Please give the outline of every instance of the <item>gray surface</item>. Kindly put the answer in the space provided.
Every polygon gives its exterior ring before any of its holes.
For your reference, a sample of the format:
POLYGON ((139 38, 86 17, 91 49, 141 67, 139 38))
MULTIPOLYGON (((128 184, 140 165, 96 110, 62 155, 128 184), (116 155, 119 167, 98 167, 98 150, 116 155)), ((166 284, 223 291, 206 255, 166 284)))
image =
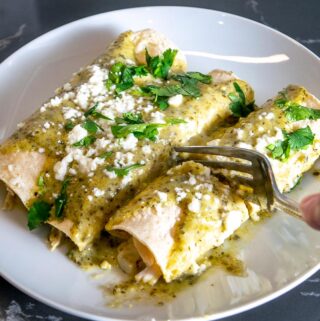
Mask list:
MULTIPOLYGON (((247 0, 217 0, 213 1, 205 0, 166 1, 130 0, 125 1, 119 0, 114 1, 102 0, 0 0, 0 62, 19 48, 31 40, 48 31, 71 21, 102 12, 131 7, 157 5, 178 5, 202 7, 233 13, 264 23, 287 34, 305 45, 319 56, 320 53, 320 27, 319 20, 320 0, 247 0)), ((287 320, 294 321, 320 321, 320 271, 301 285, 278 299, 252 310, 223 320, 226 321, 283 321, 287 320)), ((0 321, 9 321, 40 320, 59 321, 66 320, 70 321, 83 320, 58 311, 36 301, 17 290, 0 277, 0 321)), ((9 244, 7 249, 12 251, 9 244)), ((19 254, 17 249, 14 249, 19 254)))

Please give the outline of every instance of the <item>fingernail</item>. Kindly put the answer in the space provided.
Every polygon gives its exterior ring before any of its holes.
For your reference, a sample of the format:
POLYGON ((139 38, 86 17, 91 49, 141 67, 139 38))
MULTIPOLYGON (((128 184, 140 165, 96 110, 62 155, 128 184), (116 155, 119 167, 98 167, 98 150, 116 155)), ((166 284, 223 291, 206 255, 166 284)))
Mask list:
POLYGON ((312 227, 316 229, 320 229, 320 195, 318 194, 316 195, 312 195, 302 200, 300 204, 300 208, 303 214, 303 216, 306 222, 312 227))

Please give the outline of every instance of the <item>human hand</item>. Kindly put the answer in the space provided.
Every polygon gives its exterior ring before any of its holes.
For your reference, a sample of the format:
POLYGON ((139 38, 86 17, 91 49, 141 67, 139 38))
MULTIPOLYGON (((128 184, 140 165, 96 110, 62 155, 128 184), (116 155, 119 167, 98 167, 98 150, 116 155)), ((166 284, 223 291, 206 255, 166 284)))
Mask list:
POLYGON ((300 209, 302 212, 303 217, 306 223, 308 224, 315 229, 320 230, 320 192, 319 194, 315 194, 305 197, 300 203, 300 209))

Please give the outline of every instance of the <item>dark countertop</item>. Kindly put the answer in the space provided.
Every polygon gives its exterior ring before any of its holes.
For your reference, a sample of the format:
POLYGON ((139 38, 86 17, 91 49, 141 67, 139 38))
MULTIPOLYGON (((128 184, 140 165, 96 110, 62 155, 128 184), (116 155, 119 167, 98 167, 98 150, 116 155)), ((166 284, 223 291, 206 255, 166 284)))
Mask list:
MULTIPOLYGON (((0 0, 0 62, 26 43, 46 32, 71 21, 102 12, 131 7, 157 5, 177 5, 201 7, 228 12, 249 18, 273 27, 299 41, 320 56, 320 25, 319 20, 320 4, 319 0, 310 0, 306 1, 294 0, 183 0, 119 0, 115 1, 101 0, 0 0)), ((293 290, 277 299, 252 310, 223 320, 226 321, 283 321, 287 320, 294 321, 320 321, 320 316, 320 271, 293 290)), ((0 277, 0 321, 22 321, 37 320, 60 321, 79 321, 84 320, 58 311, 36 301, 16 289, 0 277)))

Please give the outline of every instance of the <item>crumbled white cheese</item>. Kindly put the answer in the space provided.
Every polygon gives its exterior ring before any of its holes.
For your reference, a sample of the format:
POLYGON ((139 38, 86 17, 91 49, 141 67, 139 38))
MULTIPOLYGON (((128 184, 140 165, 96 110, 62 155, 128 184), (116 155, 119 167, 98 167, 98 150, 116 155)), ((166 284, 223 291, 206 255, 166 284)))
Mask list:
POLYGON ((197 213, 199 213, 201 208, 201 202, 195 197, 193 197, 191 201, 188 205, 188 209, 192 212, 197 213))
POLYGON ((88 197, 87 197, 90 202, 93 200, 93 196, 92 195, 88 195, 88 197))
POLYGON ((156 191, 157 194, 159 198, 160 202, 166 202, 168 198, 168 197, 167 193, 162 192, 160 191, 156 191))
POLYGON ((79 89, 76 96, 76 101, 82 109, 87 109, 88 107, 88 101, 90 96, 90 92, 88 86, 88 84, 82 84, 79 89))
POLYGON ((40 153, 44 153, 45 151, 45 149, 43 148, 39 148, 38 151, 40 153))
POLYGON ((175 107, 179 107, 183 102, 183 95, 179 94, 174 96, 173 96, 169 98, 168 102, 170 106, 175 107))
POLYGON ((88 134, 87 130, 83 128, 80 124, 78 124, 69 132, 68 137, 68 143, 71 145, 79 141, 88 135, 88 134))
POLYGON ((55 178, 58 180, 63 181, 67 172, 69 164, 73 161, 73 156, 70 152, 70 154, 68 154, 60 161, 59 161, 55 164, 53 169, 55 174, 55 178))
POLYGON ((13 172, 14 170, 14 165, 13 164, 9 164, 8 167, 9 172, 13 172))
POLYGON ((45 129, 49 129, 51 125, 50 124, 47 120, 43 125, 43 126, 45 129))
POLYGON ((63 115, 65 119, 68 119, 80 117, 82 116, 82 113, 79 111, 73 108, 67 107, 63 107, 63 115))
POLYGON ((24 122, 21 122, 17 124, 17 128, 19 128, 19 129, 23 127, 25 124, 24 122))
POLYGON ((106 192, 97 188, 94 188, 93 191, 93 195, 96 197, 100 197, 104 195, 105 193, 106 192))
POLYGON ((70 174, 73 175, 77 175, 77 172, 74 168, 70 168, 69 171, 70 174))
POLYGON ((132 179, 132 177, 130 173, 129 174, 123 177, 121 182, 121 186, 122 188, 126 186, 132 179))
POLYGON ((55 97, 50 100, 50 104, 54 107, 56 107, 60 105, 62 101, 62 100, 61 98, 57 96, 58 97, 55 97))
POLYGON ((148 153, 149 155, 152 151, 151 147, 149 146, 151 145, 144 145, 142 148, 142 152, 147 155, 148 153))
POLYGON ((164 113, 157 111, 150 114, 150 115, 152 118, 152 122, 155 123, 163 124, 166 123, 164 119, 164 113))
POLYGON ((204 196, 203 194, 203 198, 205 201, 209 201, 211 198, 209 194, 205 194, 204 196))
POLYGON ((67 84, 64 84, 63 88, 65 91, 69 91, 72 90, 72 85, 69 83, 65 83, 67 84))
POLYGON ((203 195, 201 194, 203 193, 197 192, 195 194, 195 198, 199 199, 200 200, 201 200, 203 195))
POLYGON ((138 143, 138 139, 132 134, 130 134, 124 139, 120 139, 120 141, 119 143, 122 148, 127 151, 136 149, 137 143, 138 143))
POLYGON ((103 172, 108 178, 113 179, 117 178, 117 176, 115 172, 113 171, 108 171, 106 168, 103 172))
POLYGON ((194 185, 198 182, 197 181, 194 175, 190 174, 188 175, 190 176, 188 182, 190 185, 194 185))
POLYGON ((182 188, 176 187, 175 190, 177 196, 176 198, 177 202, 179 202, 184 199, 187 195, 187 193, 185 191, 184 192, 182 188))
POLYGON ((270 112, 264 117, 268 120, 271 120, 275 118, 275 117, 274 113, 270 112))

